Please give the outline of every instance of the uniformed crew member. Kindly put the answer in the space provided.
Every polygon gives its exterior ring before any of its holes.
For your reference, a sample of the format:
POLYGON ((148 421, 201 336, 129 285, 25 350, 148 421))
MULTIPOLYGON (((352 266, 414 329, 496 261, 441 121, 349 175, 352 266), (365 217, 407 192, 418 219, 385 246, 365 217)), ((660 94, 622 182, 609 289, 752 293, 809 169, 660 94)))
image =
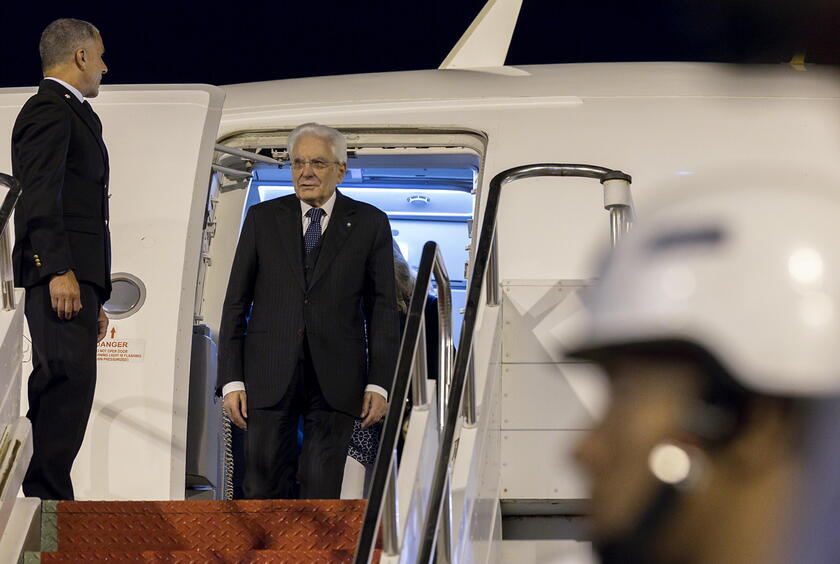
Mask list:
POLYGON ((108 226, 108 154, 102 137, 102 123, 85 98, 95 98, 107 68, 103 60, 104 46, 98 30, 88 22, 72 19, 58 19, 45 28, 39 46, 44 77, 37 93, 24 104, 15 122, 12 138, 12 160, 14 175, 21 181, 22 193, 15 215, 14 277, 17 286, 26 288, 25 312, 33 345, 33 370, 28 380, 29 417, 33 428, 34 453, 22 486, 26 495, 46 499, 68 500, 74 497, 70 471, 83 439, 92 404, 96 377, 96 345, 106 334, 108 321, 102 306, 110 294, 110 238, 108 226))

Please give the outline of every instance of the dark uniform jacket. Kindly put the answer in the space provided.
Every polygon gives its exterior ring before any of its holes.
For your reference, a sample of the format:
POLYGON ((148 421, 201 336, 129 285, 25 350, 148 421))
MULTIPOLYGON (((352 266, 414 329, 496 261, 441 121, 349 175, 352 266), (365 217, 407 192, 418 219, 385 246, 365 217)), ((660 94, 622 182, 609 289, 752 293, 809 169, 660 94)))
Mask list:
POLYGON ((102 136, 102 124, 89 105, 84 105, 62 85, 52 80, 42 80, 38 93, 27 101, 18 116, 12 133, 12 156, 13 174, 21 181, 22 193, 15 212, 15 245, 13 251, 14 279, 18 287, 29 287, 47 281, 57 272, 72 269, 79 281, 94 284, 106 301, 111 291, 110 271, 111 257, 107 192, 109 176, 108 154, 102 136))
POLYGON ((249 407, 267 407, 278 403, 288 387, 307 339, 318 381, 326 400, 333 408, 355 416, 359 416, 366 384, 374 384, 390 391, 399 347, 398 313, 396 306, 392 238, 387 215, 374 207, 337 193, 333 211, 307 272, 305 263, 300 202, 294 194, 252 206, 246 216, 234 258, 220 325, 218 390, 231 381, 245 381, 249 407))

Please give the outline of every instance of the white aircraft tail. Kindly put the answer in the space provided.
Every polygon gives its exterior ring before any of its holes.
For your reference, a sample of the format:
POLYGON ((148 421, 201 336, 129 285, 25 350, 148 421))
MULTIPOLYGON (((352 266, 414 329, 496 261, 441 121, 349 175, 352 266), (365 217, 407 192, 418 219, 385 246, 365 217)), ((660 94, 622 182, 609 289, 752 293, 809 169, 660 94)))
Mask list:
POLYGON ((503 68, 523 0, 489 0, 440 66, 439 69, 480 69, 503 68))

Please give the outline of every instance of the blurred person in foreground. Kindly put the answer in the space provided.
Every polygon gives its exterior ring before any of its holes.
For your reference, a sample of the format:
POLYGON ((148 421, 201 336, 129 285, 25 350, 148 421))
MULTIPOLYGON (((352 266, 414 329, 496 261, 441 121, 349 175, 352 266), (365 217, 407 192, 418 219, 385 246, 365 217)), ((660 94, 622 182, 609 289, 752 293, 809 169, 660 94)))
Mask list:
POLYGON ((800 487, 808 417, 814 406, 837 396, 840 389, 840 239, 840 196, 805 187, 761 185, 760 189, 693 190, 646 217, 617 247, 588 298, 588 319, 576 334, 566 337, 569 355, 599 363, 608 373, 611 399, 603 419, 577 445, 576 456, 591 478, 591 534, 602 563, 688 564, 769 563, 794 561, 788 551, 800 487))

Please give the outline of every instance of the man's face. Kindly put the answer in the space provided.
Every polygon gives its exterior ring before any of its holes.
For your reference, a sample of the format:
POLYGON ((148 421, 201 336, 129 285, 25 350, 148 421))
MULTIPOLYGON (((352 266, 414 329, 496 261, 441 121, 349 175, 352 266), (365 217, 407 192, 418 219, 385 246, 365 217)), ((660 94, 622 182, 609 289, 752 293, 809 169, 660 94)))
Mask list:
POLYGON ((649 456, 653 448, 661 442, 679 437, 682 419, 697 397, 698 368, 687 361, 645 358, 626 355, 612 359, 604 365, 611 377, 611 402, 606 414, 597 426, 580 441, 576 449, 576 458, 588 473, 591 484, 591 519, 595 541, 602 541, 618 538, 632 530, 658 489, 659 484, 649 469, 649 456))
POLYGON ((95 39, 88 42, 83 48, 84 64, 81 69, 82 93, 85 97, 92 98, 98 96, 102 76, 107 73, 108 69, 102 57, 105 51, 103 42, 101 36, 97 35, 95 39))
POLYGON ((299 199, 315 207, 320 207, 334 194, 337 184, 343 180, 346 170, 346 163, 337 163, 330 144, 322 138, 313 136, 306 136, 297 140, 292 155, 292 175, 295 192, 299 199))

